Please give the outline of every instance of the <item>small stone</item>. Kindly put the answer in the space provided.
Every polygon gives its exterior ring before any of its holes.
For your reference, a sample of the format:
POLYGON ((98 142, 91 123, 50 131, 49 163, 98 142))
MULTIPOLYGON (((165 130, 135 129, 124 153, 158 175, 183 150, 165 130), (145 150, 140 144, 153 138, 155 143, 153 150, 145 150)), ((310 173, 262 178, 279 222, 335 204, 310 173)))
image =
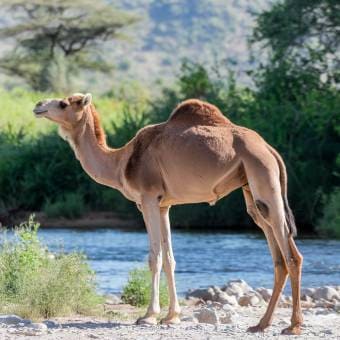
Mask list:
POLYGON ((211 287, 210 287, 206 289, 199 289, 188 291, 187 295, 186 296, 187 299, 192 297, 201 299, 205 301, 214 301, 215 296, 215 292, 213 288, 211 287))
POLYGON ((238 303, 241 306, 255 306, 259 304, 260 303, 260 299, 255 295, 244 295, 239 298, 238 303))
POLYGON ((236 297, 232 295, 229 295, 225 292, 222 291, 216 294, 216 301, 224 305, 225 304, 234 305, 234 306, 238 304, 236 297))
POLYGON ((326 308, 322 308, 322 309, 317 310, 315 314, 316 315, 326 315, 334 313, 334 311, 332 311, 326 308))
POLYGON ((208 302, 206 307, 209 308, 218 309, 222 309, 223 307, 223 305, 219 302, 213 301, 209 301, 211 302, 208 302))
POLYGON ((46 328, 59 328, 60 326, 59 324, 51 320, 46 320, 42 322, 48 327, 46 328))
POLYGON ((25 323, 25 320, 20 317, 16 315, 0 315, 0 323, 10 325, 16 325, 20 323, 25 323))
POLYGON ((334 310, 338 313, 340 313, 340 303, 336 303, 334 306, 334 310))
POLYGON ((314 294, 316 290, 315 288, 305 288, 301 289, 301 297, 303 298, 308 296, 309 297, 313 297, 314 294))
POLYGON ((224 290, 227 294, 236 296, 237 298, 245 294, 246 293, 251 292, 253 291, 252 287, 247 284, 244 280, 232 280, 234 281, 229 281, 222 289, 223 292, 224 290))
POLYGON ((120 297, 116 295, 112 294, 108 295, 106 297, 105 303, 111 305, 117 305, 122 303, 122 301, 120 297))
POLYGON ((235 317, 237 317, 237 313, 233 311, 232 312, 228 311, 224 311, 226 312, 220 314, 219 316, 219 320, 221 324, 229 324, 233 323, 235 317))
POLYGON ((36 331, 42 332, 47 331, 47 325, 43 323, 32 323, 31 325, 30 323, 30 328, 34 329, 36 331))
POLYGON ((186 305, 191 306, 197 306, 201 305, 205 303, 205 301, 199 298, 192 297, 188 297, 186 300, 186 305))
POLYGON ((207 308, 202 308, 202 309, 194 313, 194 317, 199 321, 197 322, 202 323, 215 324, 219 323, 218 315, 217 314, 215 310, 207 308))
POLYGON ((236 313, 233 306, 229 305, 230 304, 226 304, 224 305, 223 306, 223 311, 226 311, 232 313, 236 313))
POLYGON ((325 299, 323 300, 330 301, 334 299, 340 301, 340 295, 338 291, 334 288, 330 286, 323 286, 325 287, 320 287, 316 289, 313 295, 313 298, 316 300, 325 299))
POLYGON ((193 316, 184 316, 186 317, 183 317, 182 316, 181 321, 186 322, 192 322, 196 323, 199 321, 193 316))
POLYGON ((315 307, 328 308, 334 308, 335 305, 336 304, 323 299, 321 299, 315 302, 315 307))

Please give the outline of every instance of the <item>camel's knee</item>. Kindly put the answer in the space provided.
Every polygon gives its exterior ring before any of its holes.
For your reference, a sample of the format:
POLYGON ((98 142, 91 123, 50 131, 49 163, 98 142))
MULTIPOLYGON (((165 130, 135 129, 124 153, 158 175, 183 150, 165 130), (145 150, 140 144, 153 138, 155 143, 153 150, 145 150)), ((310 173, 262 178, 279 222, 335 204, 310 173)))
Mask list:
POLYGON ((174 258, 170 252, 166 252, 164 255, 163 260, 163 267, 165 272, 175 272, 176 262, 174 258))
POLYGON ((299 253, 295 254, 293 255, 295 256, 291 256, 287 262, 288 268, 292 270, 296 270, 301 271, 302 266, 303 262, 303 256, 299 253))
POLYGON ((162 260, 162 255, 161 251, 156 250, 151 250, 149 254, 149 267, 152 272, 161 270, 162 260))

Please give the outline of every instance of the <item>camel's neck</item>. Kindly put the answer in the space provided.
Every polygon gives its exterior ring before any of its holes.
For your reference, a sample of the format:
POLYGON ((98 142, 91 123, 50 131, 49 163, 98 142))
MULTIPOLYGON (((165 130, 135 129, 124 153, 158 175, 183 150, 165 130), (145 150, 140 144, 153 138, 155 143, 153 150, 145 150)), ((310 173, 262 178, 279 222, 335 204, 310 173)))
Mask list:
POLYGON ((77 129, 79 131, 72 131, 75 133, 66 133, 63 131, 64 136, 70 143, 77 157, 86 173, 97 182, 120 190, 121 185, 120 180, 120 151, 113 149, 107 147, 105 140, 100 142, 96 134, 95 127, 92 118, 91 116, 90 119, 85 120, 83 125, 77 129))

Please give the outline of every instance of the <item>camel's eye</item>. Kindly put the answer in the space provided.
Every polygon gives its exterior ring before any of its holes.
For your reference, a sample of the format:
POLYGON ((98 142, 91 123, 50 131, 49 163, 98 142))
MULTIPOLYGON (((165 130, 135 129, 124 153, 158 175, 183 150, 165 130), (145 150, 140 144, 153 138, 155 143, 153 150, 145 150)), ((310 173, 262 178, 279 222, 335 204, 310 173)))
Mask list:
POLYGON ((60 100, 59 105, 61 109, 65 109, 68 105, 66 102, 62 101, 61 102, 60 100))

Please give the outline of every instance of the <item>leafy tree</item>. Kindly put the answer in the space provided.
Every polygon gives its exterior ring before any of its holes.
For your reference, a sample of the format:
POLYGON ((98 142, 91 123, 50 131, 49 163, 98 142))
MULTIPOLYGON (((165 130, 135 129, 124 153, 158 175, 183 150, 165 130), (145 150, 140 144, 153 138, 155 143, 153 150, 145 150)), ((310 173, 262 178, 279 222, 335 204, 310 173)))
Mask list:
POLYGON ((339 71, 340 61, 339 57, 340 49, 340 4, 339 0, 284 0, 275 4, 268 10, 261 13, 257 19, 257 24, 254 30, 252 41, 259 42, 262 47, 269 47, 271 52, 270 57, 270 61, 272 65, 278 66, 289 63, 295 65, 294 74, 297 68, 303 72, 308 72, 310 76, 321 77, 322 83, 339 83, 340 74, 339 71))
POLYGON ((97 1, 83 0, 57 0, 53 1, 43 0, 0 0, 0 9, 10 16, 9 25, 0 29, 0 38, 5 39, 12 38, 15 43, 14 48, 0 59, 0 67, 9 74, 21 77, 34 89, 41 90, 59 90, 58 83, 65 86, 69 83, 68 74, 74 75, 79 68, 91 70, 106 71, 110 69, 98 50, 100 43, 106 41, 123 37, 120 32, 122 28, 135 22, 137 18, 116 10, 102 0, 97 1))

